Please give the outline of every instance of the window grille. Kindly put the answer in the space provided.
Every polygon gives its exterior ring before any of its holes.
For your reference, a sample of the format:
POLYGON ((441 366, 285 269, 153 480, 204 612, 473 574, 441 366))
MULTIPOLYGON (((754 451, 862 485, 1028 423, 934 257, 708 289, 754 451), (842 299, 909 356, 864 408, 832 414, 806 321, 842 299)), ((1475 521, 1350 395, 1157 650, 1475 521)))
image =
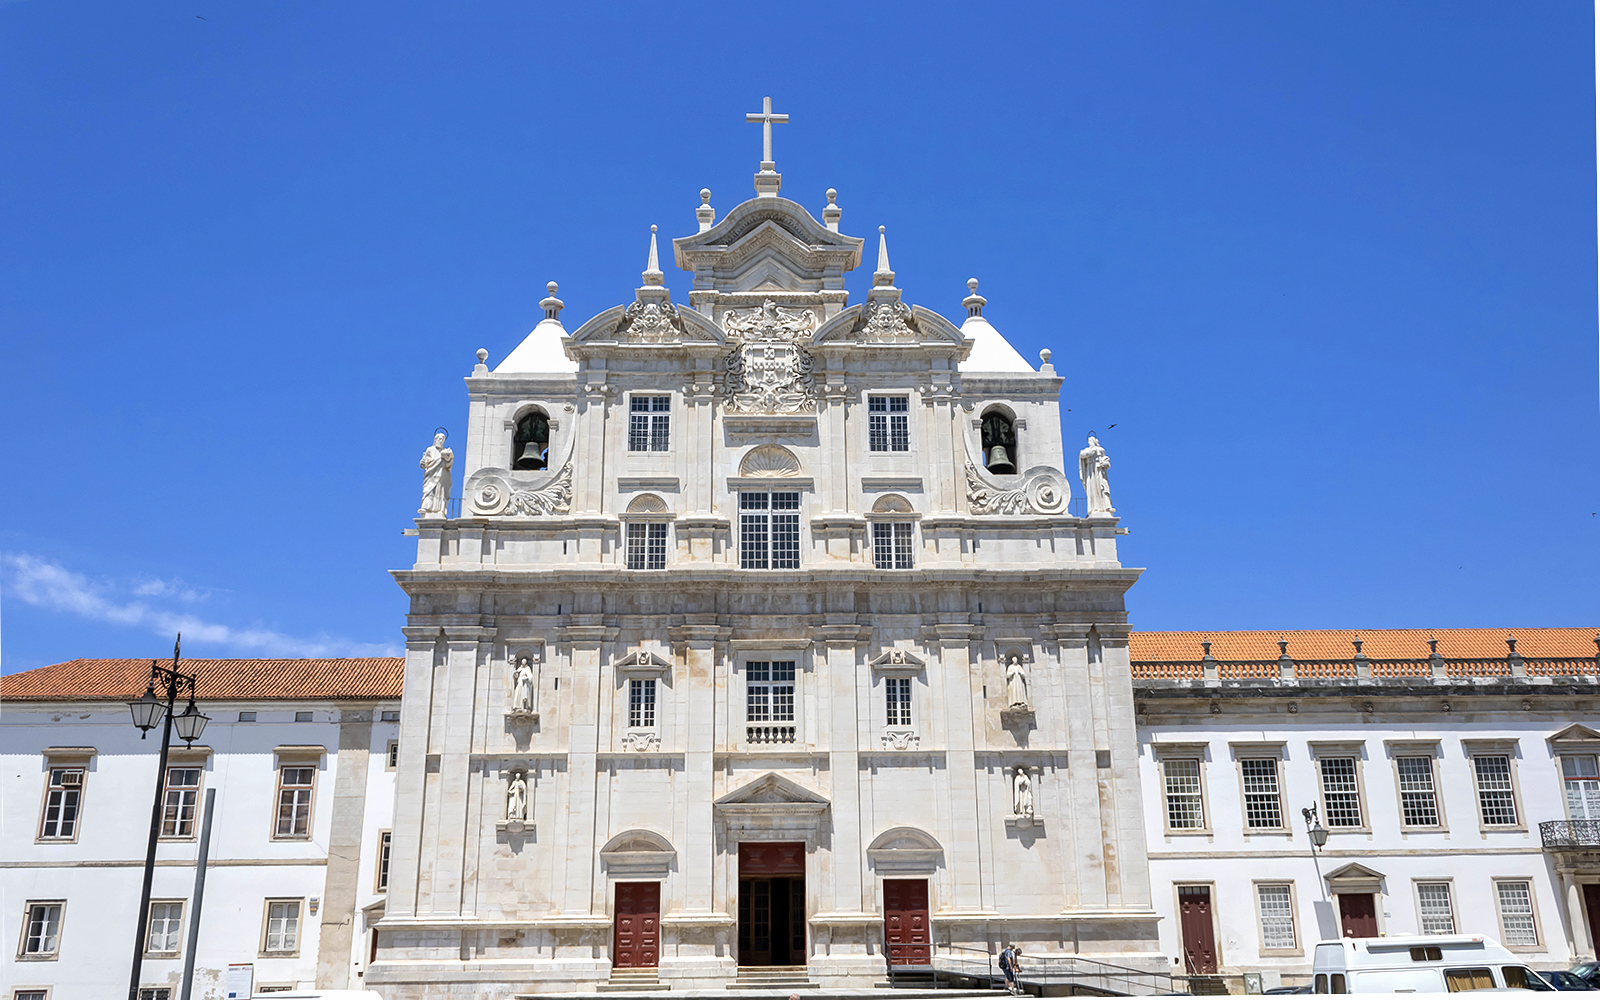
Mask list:
POLYGON ((1286 884, 1258 885, 1257 893, 1263 944, 1263 949, 1292 949, 1296 947, 1296 937, 1293 912, 1291 887, 1286 884))
POLYGON ((630 398, 630 412, 628 451, 667 451, 669 447, 670 409, 671 397, 664 395, 635 395, 630 398))
POLYGON ((1169 829, 1202 829, 1204 825, 1204 813, 1201 790, 1200 763, 1199 759, 1170 759, 1163 762, 1163 771, 1166 796, 1167 822, 1169 829))
POLYGON ((1360 828, 1363 824, 1355 758, 1347 757, 1322 758, 1318 760, 1324 803, 1324 821, 1329 828, 1360 828))
POLYGON ((1251 829, 1281 829, 1283 824, 1277 765, 1277 760, 1271 758, 1241 759, 1247 827, 1251 829))
POLYGON ((906 521, 879 521, 872 524, 873 549, 875 565, 877 569, 913 569, 913 524, 906 521))
POLYGON ((379 854, 379 863, 376 887, 378 891, 385 891, 388 885, 392 838, 392 831, 384 831, 380 833, 379 854))
POLYGON ((1402 809, 1402 821, 1404 826, 1439 826, 1439 817, 1431 756, 1409 756, 1396 758, 1402 809))
POLYGON ((912 725, 911 702, 911 678, 885 678, 885 686, 887 709, 887 726, 908 726, 912 725))
POLYGON ((1482 821, 1484 825, 1515 826, 1518 820, 1508 756, 1499 755, 1474 756, 1474 767, 1482 821))
POLYGON ((276 836, 280 838, 308 838, 315 768, 307 766, 285 766, 280 769, 280 782, 276 836))
POLYGON ((269 902, 264 952, 294 952, 298 950, 298 934, 300 919, 300 902, 295 900, 269 902))
POLYGON ((161 836, 166 837, 190 837, 194 835, 194 824, 201 778, 201 768, 170 767, 167 772, 161 836))
POLYGON ((799 492, 740 492, 740 566, 745 569, 799 569, 799 492))
POLYGON ((69 840, 75 837, 77 820, 80 810, 84 768, 52 768, 49 773, 49 781, 40 830, 40 839, 56 839, 69 840))
POLYGON ((1595 756, 1562 756, 1562 769, 1568 815, 1570 819, 1600 820, 1600 769, 1595 756))
POLYGON ((1538 938, 1534 915, 1530 883, 1526 881, 1500 881, 1495 884, 1502 932, 1502 943, 1508 945, 1538 945, 1538 938))
POLYGON ((666 557, 667 524, 660 522, 629 522, 626 527, 626 563, 628 569, 665 569, 666 557))
POLYGON ((56 955, 58 949, 62 910, 62 903, 35 903, 28 906, 27 919, 22 951, 24 956, 41 957, 56 955))
POLYGON ((1417 883, 1417 891, 1422 934, 1455 934, 1455 924, 1449 883, 1445 882, 1417 883))
POLYGON ((150 915, 146 951, 151 954, 176 954, 179 950, 183 906, 183 902, 151 902, 150 907, 150 915))
POLYGON ((908 396, 869 396, 869 450, 875 452, 904 452, 909 450, 908 409, 908 396))
POLYGON ((628 725, 632 728, 653 728, 656 724, 656 679, 632 679, 629 683, 630 690, 629 699, 629 718, 628 725))
POLYGON ((747 742, 757 743, 774 742, 795 742, 795 661, 747 661, 745 665, 747 709, 747 742))

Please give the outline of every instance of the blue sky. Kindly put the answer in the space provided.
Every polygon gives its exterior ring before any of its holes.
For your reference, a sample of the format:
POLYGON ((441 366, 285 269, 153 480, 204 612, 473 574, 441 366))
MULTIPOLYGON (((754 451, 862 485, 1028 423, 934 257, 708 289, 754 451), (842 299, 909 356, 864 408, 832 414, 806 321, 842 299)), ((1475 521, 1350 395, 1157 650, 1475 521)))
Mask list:
POLYGON ((652 222, 668 237, 692 232, 701 186, 722 214, 749 195, 761 137, 742 117, 768 95, 793 119, 774 138, 785 193, 818 212, 835 186, 849 233, 885 226, 906 297, 959 320, 967 277, 980 277, 991 321, 1029 358, 1053 350, 1070 438, 1096 427, 1113 459, 1113 497, 1125 519, 1124 562, 1148 569, 1128 598, 1135 628, 1582 626, 1600 622, 1593 6, 1580 0, 1527 3, 1205 3, 612 5, 189 2, 21 3, 0 4, 0 400, 9 443, 0 500, 0 623, 6 672, 80 656, 158 656, 181 626, 191 655, 333 655, 396 650, 406 602, 386 571, 409 565, 420 455, 434 426, 465 427, 464 377, 479 346, 501 359, 537 321, 545 280, 559 280, 570 326, 631 296, 652 222))

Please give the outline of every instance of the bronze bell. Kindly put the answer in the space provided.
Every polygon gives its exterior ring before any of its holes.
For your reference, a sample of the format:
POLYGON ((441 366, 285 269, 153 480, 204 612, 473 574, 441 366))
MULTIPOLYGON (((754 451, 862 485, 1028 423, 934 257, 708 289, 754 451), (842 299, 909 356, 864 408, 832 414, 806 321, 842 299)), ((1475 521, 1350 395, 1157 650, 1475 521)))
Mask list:
POLYGON ((995 474, 1015 474, 1015 467, 1008 455, 1003 445, 995 445, 990 451, 987 466, 988 470, 995 474))
POLYGON ((525 444, 522 453, 518 459, 519 463, 532 463, 534 468, 543 468, 545 459, 540 444, 534 440, 525 444))

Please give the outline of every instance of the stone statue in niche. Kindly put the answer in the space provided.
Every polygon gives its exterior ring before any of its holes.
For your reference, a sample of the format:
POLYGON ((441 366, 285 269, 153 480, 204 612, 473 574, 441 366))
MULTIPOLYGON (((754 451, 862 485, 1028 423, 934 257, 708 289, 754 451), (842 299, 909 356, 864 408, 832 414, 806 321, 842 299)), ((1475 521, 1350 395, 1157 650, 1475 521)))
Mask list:
POLYGON ((1029 680, 1026 667, 1016 654, 1012 654, 1006 664, 1005 677, 1008 707, 1015 709, 1028 709, 1031 705, 1029 694, 1029 680))
POLYGON ((447 516, 452 482, 453 451, 444 445, 448 435, 441 429, 435 433, 433 443, 424 453, 419 464, 424 473, 424 480, 421 505, 417 514, 424 516, 447 516))
POLYGON ((1032 786, 1032 780, 1027 767, 1017 765, 1012 771, 1012 812, 1015 817, 1031 819, 1034 815, 1034 796, 1032 786))
POLYGON ((533 709, 534 685, 534 674, 530 658, 525 655, 517 659, 513 674, 513 692, 511 708, 514 713, 531 713, 533 709))
POLYGON ((1085 448, 1079 452, 1080 477, 1087 499, 1087 514, 1091 516, 1115 514, 1115 510, 1110 500, 1107 474, 1110 466, 1109 458, 1095 435, 1090 434, 1085 448))
POLYGON ((521 822, 526 819, 527 809, 527 787, 524 775, 521 771, 514 773, 508 785, 505 819, 509 822, 521 822))

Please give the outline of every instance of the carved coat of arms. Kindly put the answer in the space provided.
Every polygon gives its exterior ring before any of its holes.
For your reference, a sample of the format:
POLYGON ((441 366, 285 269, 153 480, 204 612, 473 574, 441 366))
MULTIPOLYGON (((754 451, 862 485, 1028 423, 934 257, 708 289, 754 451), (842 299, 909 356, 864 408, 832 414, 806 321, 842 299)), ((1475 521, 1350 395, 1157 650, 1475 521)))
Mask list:
POLYGON ((738 342, 724 360, 724 395, 729 413, 788 413, 813 412, 817 407, 812 371, 813 360, 803 346, 818 326, 814 311, 781 308, 768 298, 759 309, 731 311, 724 316, 723 325, 738 342))

